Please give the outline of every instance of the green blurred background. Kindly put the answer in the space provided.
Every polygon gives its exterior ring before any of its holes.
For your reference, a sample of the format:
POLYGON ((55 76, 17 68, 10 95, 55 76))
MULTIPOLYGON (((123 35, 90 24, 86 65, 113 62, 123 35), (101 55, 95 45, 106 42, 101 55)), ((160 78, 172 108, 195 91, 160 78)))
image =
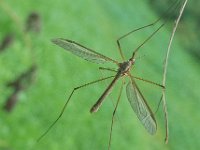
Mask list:
MULTIPOLYGON (((62 149, 85 150, 107 150, 111 119, 113 108, 111 100, 116 101, 120 85, 120 80, 99 111, 95 114, 90 114, 89 109, 93 105, 110 81, 104 82, 86 87, 74 94, 68 107, 63 116, 50 132, 38 143, 36 143, 37 138, 48 128, 58 115, 73 87, 98 79, 111 73, 105 71, 101 73, 98 69, 100 65, 91 63, 81 59, 69 53, 54 45, 49 41, 53 38, 62 37, 76 41, 101 53, 107 56, 120 61, 120 58, 117 50, 116 39, 131 30, 153 22, 169 7, 172 1, 144 0, 145 1, 137 0, 133 1, 127 0, 117 0, 115 1, 103 0, 96 1, 92 0, 79 1, 63 0, 26 0, 28 1, 20 0, 15 1, 11 0, 0 0, 0 37, 1 41, 8 33, 14 35, 14 39, 11 45, 6 49, 0 53, 0 107, 0 150, 20 150, 34 149, 41 150, 45 149, 54 150, 62 149), (27 87, 18 94, 18 102, 11 112, 7 112, 3 108, 9 95, 13 92, 12 88, 6 86, 6 84, 14 80, 29 68, 33 65, 36 65, 36 73, 34 77, 34 81, 27 83, 27 87), (36 12, 39 16, 38 25, 39 31, 24 32, 27 18, 31 12, 36 12)), ((125 89, 123 92, 114 125, 111 149, 115 150, 126 149, 131 149, 158 150, 163 149, 167 150, 200 149, 200 135, 199 126, 200 118, 199 114, 200 98, 199 90, 200 80, 199 76, 200 72, 199 60, 200 56, 199 46, 200 29, 199 31, 200 19, 200 14, 197 2, 189 1, 183 17, 181 21, 173 42, 169 62, 166 91, 169 116, 169 123, 170 135, 168 145, 164 144, 165 129, 162 108, 162 106, 156 114, 158 126, 158 130, 155 136, 149 135, 136 117, 127 100, 125 89)), ((175 11, 170 20, 159 32, 154 38, 142 47, 132 73, 143 78, 160 83, 162 82, 162 69, 163 61, 175 17, 178 11, 175 11)), ((121 44, 126 57, 130 57, 131 53, 156 27, 151 27, 134 34, 126 39, 122 40, 121 44)), ((137 82, 153 111, 156 110, 161 94, 161 89, 138 80, 137 82)), ((116 67, 111 64, 106 64, 106 66, 116 67)))

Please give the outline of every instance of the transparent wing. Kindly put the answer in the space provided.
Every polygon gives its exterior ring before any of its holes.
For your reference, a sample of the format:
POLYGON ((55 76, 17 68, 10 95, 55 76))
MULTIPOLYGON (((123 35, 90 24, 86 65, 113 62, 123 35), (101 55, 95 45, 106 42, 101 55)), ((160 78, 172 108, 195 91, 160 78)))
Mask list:
POLYGON ((86 60, 96 63, 103 63, 107 61, 111 61, 112 62, 117 63, 117 61, 113 60, 112 59, 101 54, 94 51, 79 44, 73 41, 65 39, 59 38, 55 39, 53 39, 52 42, 61 47, 69 51, 75 55, 76 55, 86 60))
POLYGON ((154 134, 156 133, 157 127, 156 121, 152 112, 150 108, 144 98, 136 84, 133 78, 131 78, 131 80, 128 84, 126 88, 127 97, 130 103, 132 108, 141 122, 149 133, 153 135, 154 134))

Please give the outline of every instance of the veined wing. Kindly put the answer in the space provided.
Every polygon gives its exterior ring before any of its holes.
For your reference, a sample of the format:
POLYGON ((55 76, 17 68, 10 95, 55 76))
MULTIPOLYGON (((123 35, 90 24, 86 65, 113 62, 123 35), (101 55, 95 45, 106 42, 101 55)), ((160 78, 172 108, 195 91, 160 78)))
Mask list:
POLYGON ((157 127, 156 121, 152 112, 150 108, 144 98, 142 94, 136 84, 133 78, 131 76, 131 80, 128 84, 126 88, 127 97, 130 103, 132 108, 141 122, 149 133, 153 135, 154 134, 156 133, 157 127))
POLYGON ((103 63, 107 61, 110 61, 115 63, 118 64, 117 61, 113 60, 110 58, 105 56, 90 49, 83 46, 82 45, 70 40, 59 38, 55 38, 57 39, 53 39, 52 42, 61 47, 69 51, 75 55, 76 55, 86 60, 96 63, 103 63))

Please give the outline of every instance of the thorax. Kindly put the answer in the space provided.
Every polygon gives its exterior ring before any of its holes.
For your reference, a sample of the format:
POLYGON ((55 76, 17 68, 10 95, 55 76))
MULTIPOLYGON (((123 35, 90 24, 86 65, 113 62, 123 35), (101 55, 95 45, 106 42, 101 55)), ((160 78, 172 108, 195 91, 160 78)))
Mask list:
POLYGON ((119 66, 118 73, 122 75, 122 76, 127 75, 127 74, 130 70, 132 66, 133 65, 135 60, 133 59, 134 60, 130 60, 120 63, 119 66))

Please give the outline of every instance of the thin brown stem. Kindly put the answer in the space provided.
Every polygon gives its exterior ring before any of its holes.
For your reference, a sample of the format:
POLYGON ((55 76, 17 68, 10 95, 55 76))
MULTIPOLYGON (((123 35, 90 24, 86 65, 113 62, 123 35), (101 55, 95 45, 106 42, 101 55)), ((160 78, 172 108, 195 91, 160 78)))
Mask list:
MULTIPOLYGON (((172 35, 171 33, 170 39, 167 50, 164 62, 163 77, 163 86, 167 85, 166 84, 166 78, 167 70, 169 55, 171 48, 172 43, 174 36, 175 33, 177 28, 182 15, 184 10, 187 3, 187 0, 185 0, 180 10, 179 15, 175 22, 175 24, 173 28, 172 35)), ((162 96, 163 108, 165 119, 165 126, 166 130, 165 143, 168 143, 169 136, 168 121, 168 114, 166 102, 166 98, 165 89, 163 89, 162 92, 162 96)))

